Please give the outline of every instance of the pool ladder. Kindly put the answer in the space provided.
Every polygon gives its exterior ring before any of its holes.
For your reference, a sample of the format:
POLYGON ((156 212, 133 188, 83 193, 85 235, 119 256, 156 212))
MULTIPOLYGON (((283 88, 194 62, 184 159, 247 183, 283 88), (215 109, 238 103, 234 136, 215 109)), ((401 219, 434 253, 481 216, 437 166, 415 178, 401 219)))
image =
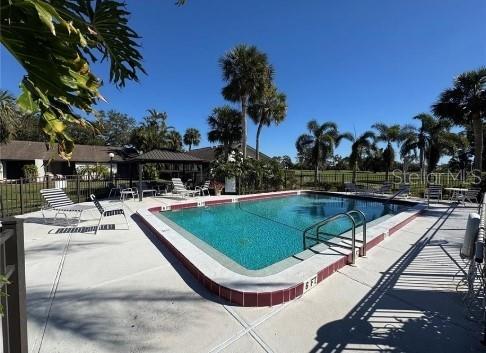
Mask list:
MULTIPOLYGON (((367 222, 365 214, 359 210, 351 210, 351 211, 339 213, 309 226, 303 232, 303 246, 304 250, 308 249, 306 240, 309 239, 313 240, 317 242, 335 246, 344 246, 322 239, 319 234, 327 234, 320 231, 322 227, 331 222, 344 217, 348 218, 352 222, 351 237, 351 263, 355 265, 356 255, 355 251, 356 245, 356 227, 359 226, 356 222, 352 215, 355 214, 359 215, 362 220, 363 237, 361 250, 360 252, 360 256, 366 256, 366 247, 367 239, 366 241, 367 222), (308 234, 313 228, 316 228, 315 236, 308 234)), ((332 237, 342 239, 349 240, 349 238, 344 237, 337 235, 332 237)))

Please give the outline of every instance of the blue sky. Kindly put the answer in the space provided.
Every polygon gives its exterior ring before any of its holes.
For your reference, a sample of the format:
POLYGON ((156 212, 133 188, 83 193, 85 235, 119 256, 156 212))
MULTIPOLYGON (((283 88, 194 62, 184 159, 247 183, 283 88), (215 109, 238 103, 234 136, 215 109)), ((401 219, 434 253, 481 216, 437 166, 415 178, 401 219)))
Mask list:
MULTIPOLYGON (((130 24, 142 37, 141 42, 147 76, 142 75, 139 83, 130 83, 120 91, 108 83, 106 66, 95 65, 94 72, 106 80, 101 92, 109 103, 100 103, 97 109, 114 109, 141 119, 149 107, 168 112, 170 123, 182 132, 189 127, 199 128, 203 136, 202 146, 208 146, 206 118, 214 107, 225 103, 220 93, 223 85, 217 59, 235 45, 241 43, 253 44, 266 53, 275 68, 277 87, 287 94, 289 108, 286 121, 279 126, 263 130, 261 140, 262 151, 272 155, 295 155, 294 143, 299 134, 306 132, 306 123, 311 119, 336 121, 341 130, 359 134, 378 121, 389 123, 409 123, 412 116, 428 110, 442 89, 448 87, 455 75, 486 64, 486 0, 311 0, 307 1, 281 0, 210 1, 190 0, 182 7, 176 7, 173 0, 128 0, 127 5, 132 14, 130 24)), ((23 69, 1 48, 1 87, 17 93, 23 69)), ((249 124, 249 144, 255 144, 255 125, 249 124)), ((349 144, 344 142, 336 152, 343 155, 349 154, 349 144)))

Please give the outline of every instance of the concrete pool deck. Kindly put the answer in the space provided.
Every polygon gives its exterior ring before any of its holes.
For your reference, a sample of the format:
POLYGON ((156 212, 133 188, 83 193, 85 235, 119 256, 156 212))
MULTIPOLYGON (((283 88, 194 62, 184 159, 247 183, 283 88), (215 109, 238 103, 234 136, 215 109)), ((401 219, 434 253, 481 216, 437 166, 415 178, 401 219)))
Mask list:
MULTIPOLYGON (((373 248, 365 258, 358 258, 355 267, 347 266, 339 270, 305 295, 293 301, 271 307, 250 308, 234 306, 215 296, 205 289, 166 248, 160 244, 152 233, 134 218, 130 219, 130 230, 108 230, 97 233, 47 234, 59 227, 43 224, 39 213, 26 214, 25 233, 29 347, 31 352, 256 352, 342 352, 347 351, 392 352, 471 352, 482 351, 479 341, 481 325, 466 318, 465 308, 455 288, 458 278, 453 277, 464 265, 458 254, 468 214, 475 209, 440 204, 432 207, 422 215, 373 248)), ((183 202, 157 198, 146 198, 142 203, 135 201, 124 202, 129 214, 140 208, 183 202)), ((123 219, 111 217, 105 220, 123 228, 123 219)), ((93 218, 82 225, 92 225, 97 222, 93 218)))

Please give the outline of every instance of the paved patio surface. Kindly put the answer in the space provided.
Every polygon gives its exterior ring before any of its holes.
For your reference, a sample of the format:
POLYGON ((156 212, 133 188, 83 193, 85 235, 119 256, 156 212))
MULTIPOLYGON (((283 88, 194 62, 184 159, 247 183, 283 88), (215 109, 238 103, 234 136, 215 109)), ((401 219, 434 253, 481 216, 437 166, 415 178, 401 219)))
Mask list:
MULTIPOLYGON (((355 267, 346 266, 300 298, 282 305, 260 308, 246 308, 229 305, 211 294, 195 280, 183 266, 134 218, 130 218, 130 230, 121 230, 124 226, 122 218, 110 217, 107 222, 116 221, 117 230, 107 230, 97 233, 47 234, 57 226, 43 224, 38 213, 25 215, 26 272, 28 305, 28 331, 30 352, 62 353, 107 352, 385 352, 483 352, 480 342, 480 323, 468 319, 460 296, 455 289, 458 278, 453 276, 465 266, 458 255, 467 217, 472 208, 454 207, 445 204, 434 207, 371 250, 366 258, 359 258, 355 267)), ((133 212, 139 207, 175 201, 147 198, 141 203, 132 200, 124 204, 133 212)), ((92 225, 96 223, 94 217, 82 225, 92 225)))

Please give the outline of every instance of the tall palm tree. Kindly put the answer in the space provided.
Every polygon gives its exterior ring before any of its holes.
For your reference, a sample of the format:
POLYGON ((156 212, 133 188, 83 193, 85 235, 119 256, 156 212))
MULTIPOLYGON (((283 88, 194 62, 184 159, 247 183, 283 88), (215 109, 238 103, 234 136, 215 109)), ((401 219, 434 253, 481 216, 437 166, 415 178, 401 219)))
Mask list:
POLYGON ((452 155, 455 149, 462 145, 462 138, 457 134, 449 132, 453 124, 448 120, 435 118, 429 114, 423 113, 414 117, 414 119, 420 120, 421 124, 419 128, 409 126, 404 134, 405 136, 401 149, 401 156, 407 155, 411 150, 419 150, 419 161, 423 180, 425 173, 425 169, 429 174, 436 168, 440 158, 444 155, 452 155))
POLYGON ((185 144, 189 146, 189 151, 191 151, 192 146, 198 146, 200 142, 201 136, 199 131, 195 128, 188 128, 185 132, 183 138, 184 145, 185 144))
POLYGON ((183 147, 183 139, 181 135, 178 131, 174 130, 172 130, 168 132, 167 139, 167 143, 166 148, 167 148, 174 151, 182 151, 183 147))
POLYGON ((17 129, 19 113, 14 97, 8 91, 0 89, 0 143, 4 143, 8 142, 11 138, 15 136, 16 129, 17 129))
POLYGON ((326 122, 320 125, 315 119, 308 122, 307 127, 309 131, 309 134, 304 134, 299 137, 296 143, 297 148, 304 149, 307 147, 310 151, 313 165, 315 169, 315 181, 317 184, 319 168, 333 153, 335 148, 339 145, 342 139, 352 140, 353 136, 349 133, 340 133, 335 122, 326 122))
POLYGON ((259 144, 261 131, 264 126, 268 127, 272 124, 278 125, 280 123, 285 119, 287 110, 286 98, 285 94, 278 92, 276 87, 272 84, 268 84, 265 88, 263 94, 254 102, 249 106, 248 111, 249 115, 255 124, 257 124, 256 141, 256 159, 259 160, 259 144))
POLYGON ((220 58, 219 62, 223 73, 223 80, 228 83, 222 90, 222 96, 229 101, 241 103, 241 124, 242 128, 241 141, 241 146, 243 153, 243 157, 246 158, 247 125, 246 120, 247 111, 250 100, 256 99, 262 93, 265 83, 272 80, 273 74, 273 69, 268 63, 266 54, 261 52, 254 46, 249 46, 242 44, 237 46, 220 58))
POLYGON ((386 143, 386 147, 383 153, 383 157, 386 168, 386 175, 385 177, 387 181, 388 179, 389 172, 393 165, 395 158, 395 151, 392 144, 395 143, 400 142, 402 138, 402 131, 400 125, 397 124, 393 125, 387 125, 383 123, 377 123, 371 126, 377 131, 376 138, 377 141, 386 143))
POLYGON ((241 116, 239 111, 234 109, 227 105, 215 108, 212 113, 208 118, 208 123, 210 130, 208 133, 208 139, 210 143, 219 142, 223 147, 223 149, 225 160, 227 159, 232 145, 240 141, 242 135, 241 116))
POLYGON ((419 128, 411 125, 407 125, 404 129, 403 136, 403 142, 401 148, 400 153, 403 158, 411 152, 418 150, 419 152, 419 163, 421 175, 421 180, 425 180, 425 152, 428 142, 430 142, 428 138, 427 131, 431 129, 434 124, 435 124, 434 117, 429 114, 425 113, 421 113, 412 118, 419 121, 420 119, 421 125, 419 128))
POLYGON ((483 166, 482 160, 483 156, 483 125, 486 120, 486 67, 482 67, 476 70, 466 72, 456 77, 453 83, 453 87, 445 90, 441 94, 437 102, 432 106, 432 110, 435 115, 441 118, 448 119, 459 125, 471 125, 474 133, 474 167, 479 170, 482 170, 483 166))
POLYGON ((350 164, 352 167, 353 173, 352 178, 352 182, 355 183, 356 181, 356 174, 359 162, 361 161, 364 153, 370 150, 375 147, 375 134, 371 131, 365 131, 363 134, 357 137, 353 137, 352 142, 351 153, 349 159, 350 164))

